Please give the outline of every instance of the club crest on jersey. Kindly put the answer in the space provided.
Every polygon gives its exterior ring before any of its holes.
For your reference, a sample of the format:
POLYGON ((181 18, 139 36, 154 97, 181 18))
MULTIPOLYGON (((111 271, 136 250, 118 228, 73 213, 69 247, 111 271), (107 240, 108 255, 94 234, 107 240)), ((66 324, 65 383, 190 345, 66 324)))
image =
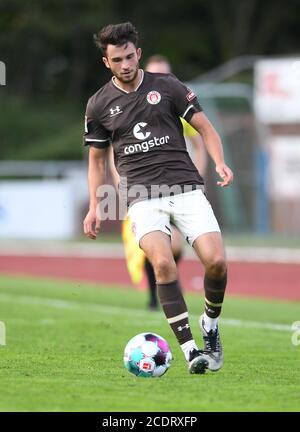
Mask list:
POLYGON ((152 91, 150 91, 147 95, 147 99, 148 103, 154 105, 158 104, 161 100, 161 96, 160 93, 154 90, 152 91))
POLYGON ((187 100, 189 101, 193 100, 196 96, 194 92, 193 91, 189 89, 189 91, 187 95, 186 96, 187 100))

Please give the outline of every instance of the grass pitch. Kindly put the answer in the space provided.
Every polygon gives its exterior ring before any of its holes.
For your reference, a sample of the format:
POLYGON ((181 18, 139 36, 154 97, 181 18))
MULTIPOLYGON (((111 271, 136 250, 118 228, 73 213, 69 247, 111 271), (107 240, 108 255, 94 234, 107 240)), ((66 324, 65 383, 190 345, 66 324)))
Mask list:
MULTIPOLYGON (((152 313, 146 309, 146 294, 135 290, 50 280, 6 277, 2 276, 0 280, 0 321, 4 322, 6 329, 6 345, 0 345, 0 411, 93 411, 108 412, 125 411, 132 412, 141 411, 152 412, 175 411, 179 412, 220 411, 300 411, 300 345, 292 345, 291 323, 300 320, 299 303, 294 303, 227 297, 224 305, 220 327, 225 356, 224 368, 216 373, 208 372, 197 376, 189 374, 181 351, 161 311, 152 313), (174 356, 171 368, 163 377, 154 379, 139 378, 128 373, 123 365, 123 350, 128 340, 136 334, 145 331, 150 331, 160 334, 168 340, 174 356)), ((191 294, 185 296, 190 310, 192 331, 200 344, 200 337, 197 325, 197 318, 203 307, 203 296, 191 294)))

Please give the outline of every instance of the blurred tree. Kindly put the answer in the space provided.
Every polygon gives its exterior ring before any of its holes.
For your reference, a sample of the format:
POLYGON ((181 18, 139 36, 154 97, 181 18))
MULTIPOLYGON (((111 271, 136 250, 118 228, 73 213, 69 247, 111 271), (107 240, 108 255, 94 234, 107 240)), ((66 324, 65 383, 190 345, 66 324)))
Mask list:
MULTIPOLYGON (((289 7, 283 7, 282 0, 265 0, 262 2, 258 0, 228 0, 225 2, 218 0, 206 3, 210 14, 210 20, 212 24, 211 33, 215 39, 214 44, 219 54, 219 61, 225 61, 233 57, 244 54, 258 54, 275 53, 279 52, 280 39, 285 31, 289 33, 289 26, 295 18, 299 23, 299 8, 300 4, 298 0, 288 2, 289 7), (295 12, 298 8, 298 16, 292 16, 291 9, 295 12)), ((295 44, 285 46, 285 51, 290 51, 291 47, 297 48, 295 44)))
POLYGON ((23 2, 19 0, 0 0, 0 25, 2 37, 0 43, 1 57, 6 62, 8 70, 8 89, 13 93, 29 96, 53 93, 59 96, 70 96, 76 98, 83 95, 90 67, 96 63, 96 58, 92 40, 93 32, 112 20, 110 0, 85 0, 66 0, 62 1, 54 0, 23 2))
POLYGON ((289 0, 285 2, 278 0, 214 0, 210 1, 204 0, 155 0, 147 4, 133 0, 45 0, 0 0, 0 60, 6 63, 7 85, 0 87, 2 108, 0 122, 2 140, 0 156, 11 158, 82 158, 81 147, 75 144, 82 130, 82 116, 87 98, 110 78, 110 73, 101 63, 102 55, 93 44, 93 34, 105 25, 130 20, 135 24, 140 34, 140 45, 143 50, 142 65, 145 58, 155 53, 160 53, 169 57, 175 74, 183 80, 189 80, 233 57, 245 54, 278 55, 299 54, 300 26, 300 0, 289 0))
POLYGON ((221 0, 190 0, 186 2, 179 0, 154 1, 148 4, 131 0, 39 0, 24 1, 20 0, 0 0, 0 60, 5 61, 7 66, 7 86, 6 91, 29 98, 39 96, 47 100, 65 98, 76 100, 83 100, 105 82, 110 75, 101 64, 101 53, 97 51, 93 44, 92 35, 104 25, 129 20, 133 22, 138 28, 145 57, 156 52, 167 55, 173 64, 174 72, 184 80, 188 80, 235 56, 243 54, 285 54, 297 52, 299 48, 298 42, 300 35, 300 0, 290 0, 284 4, 279 0, 229 0, 225 2, 221 0))

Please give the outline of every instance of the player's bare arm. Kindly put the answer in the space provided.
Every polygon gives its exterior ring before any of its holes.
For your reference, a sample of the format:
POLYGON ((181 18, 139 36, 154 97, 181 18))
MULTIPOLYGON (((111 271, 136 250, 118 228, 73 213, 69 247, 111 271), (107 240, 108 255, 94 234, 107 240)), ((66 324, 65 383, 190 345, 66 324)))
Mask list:
POLYGON ((94 240, 95 240, 100 229, 100 224, 101 222, 97 213, 97 206, 98 202, 97 195, 97 191, 98 187, 104 184, 105 180, 106 161, 108 154, 108 148, 101 149, 91 146, 89 152, 88 182, 89 190, 90 201, 89 206, 89 210, 83 222, 84 232, 86 236, 94 240))
POLYGON ((196 112, 190 120, 190 124, 199 132, 203 139, 205 146, 207 150, 214 162, 216 166, 216 171, 223 180, 216 183, 220 186, 223 187, 227 186, 231 184, 233 180, 233 174, 230 168, 225 164, 222 143, 219 135, 209 120, 203 112, 196 112))
POLYGON ((201 176, 204 177, 205 175, 207 163, 207 154, 205 146, 203 142, 203 140, 200 134, 199 133, 197 134, 189 137, 189 139, 193 147, 194 151, 194 162, 197 169, 201 176))
POLYGON ((116 169, 114 161, 114 157, 113 150, 112 146, 110 146, 108 151, 109 151, 108 159, 108 163, 112 178, 114 187, 118 190, 118 186, 120 181, 120 177, 116 169))

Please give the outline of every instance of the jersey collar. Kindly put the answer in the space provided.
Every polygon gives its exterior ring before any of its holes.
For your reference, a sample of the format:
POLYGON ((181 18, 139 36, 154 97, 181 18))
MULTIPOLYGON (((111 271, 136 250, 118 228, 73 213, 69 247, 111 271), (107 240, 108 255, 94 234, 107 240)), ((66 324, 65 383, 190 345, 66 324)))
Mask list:
POLYGON ((112 79, 112 82, 114 86, 123 92, 127 94, 134 92, 136 92, 138 90, 142 83, 144 78, 144 71, 141 69, 140 68, 141 74, 141 78, 139 83, 137 87, 131 92, 129 92, 125 90, 116 84, 118 83, 115 82, 115 78, 113 75, 112 79))

